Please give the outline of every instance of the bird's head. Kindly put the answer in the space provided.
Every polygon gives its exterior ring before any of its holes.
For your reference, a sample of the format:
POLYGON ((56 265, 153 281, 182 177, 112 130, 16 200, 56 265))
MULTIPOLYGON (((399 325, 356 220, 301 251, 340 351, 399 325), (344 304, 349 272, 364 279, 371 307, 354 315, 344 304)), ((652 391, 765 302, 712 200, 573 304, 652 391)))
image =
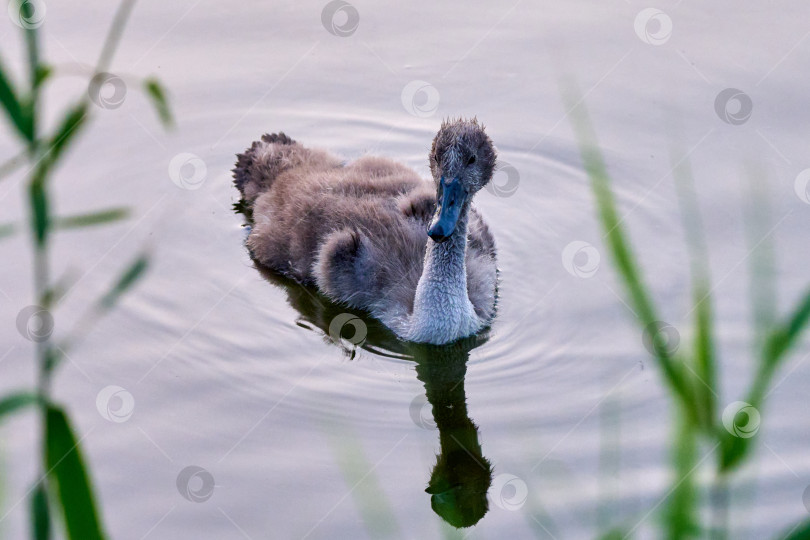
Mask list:
POLYGON ((466 213, 473 196, 491 180, 496 160, 496 151, 492 142, 485 132, 484 127, 475 119, 469 120, 457 119, 444 121, 433 141, 430 157, 430 167, 437 189, 437 208, 428 230, 428 234, 434 241, 441 242, 451 237, 456 230, 460 217, 466 213))

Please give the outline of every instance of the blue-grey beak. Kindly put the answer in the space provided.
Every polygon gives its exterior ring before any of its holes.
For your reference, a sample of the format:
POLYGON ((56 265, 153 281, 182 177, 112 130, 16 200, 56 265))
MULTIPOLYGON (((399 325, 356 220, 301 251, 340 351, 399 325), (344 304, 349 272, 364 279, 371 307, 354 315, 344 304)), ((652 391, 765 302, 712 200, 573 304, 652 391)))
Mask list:
POLYGON ((467 197, 467 193, 458 176, 451 179, 442 178, 439 184, 437 200, 437 208, 428 230, 428 234, 435 242, 442 242, 448 239, 455 231, 462 209, 467 197))

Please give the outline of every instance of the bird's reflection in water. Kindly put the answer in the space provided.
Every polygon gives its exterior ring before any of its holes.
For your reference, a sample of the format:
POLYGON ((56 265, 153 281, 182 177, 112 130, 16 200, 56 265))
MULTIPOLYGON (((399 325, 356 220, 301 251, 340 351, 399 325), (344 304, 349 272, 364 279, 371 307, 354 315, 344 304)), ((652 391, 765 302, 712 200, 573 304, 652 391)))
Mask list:
POLYGON ((488 510, 487 493, 492 480, 492 469, 490 463, 482 454, 477 427, 468 416, 464 383, 467 362, 470 350, 478 344, 475 337, 442 347, 422 345, 413 346, 417 376, 424 384, 428 401, 432 406, 433 417, 439 432, 441 450, 431 474, 426 492, 431 494, 431 508, 447 522, 456 527, 468 527, 477 523, 488 510))
POLYGON ((299 326, 320 330, 326 338, 339 344, 353 359, 356 346, 379 355, 415 361, 417 378, 424 384, 427 399, 431 406, 434 420, 439 432, 440 451, 425 490, 429 494, 432 510, 449 524, 458 528, 475 525, 488 511, 487 493, 492 481, 492 468, 490 462, 483 456, 476 425, 468 416, 464 383, 470 351, 487 341, 485 336, 474 336, 449 345, 441 346, 407 343, 401 341, 376 320, 332 302, 314 290, 279 276, 257 265, 263 276, 269 281, 285 289, 291 306, 300 313, 299 326), (359 318, 363 324, 350 324, 359 318))

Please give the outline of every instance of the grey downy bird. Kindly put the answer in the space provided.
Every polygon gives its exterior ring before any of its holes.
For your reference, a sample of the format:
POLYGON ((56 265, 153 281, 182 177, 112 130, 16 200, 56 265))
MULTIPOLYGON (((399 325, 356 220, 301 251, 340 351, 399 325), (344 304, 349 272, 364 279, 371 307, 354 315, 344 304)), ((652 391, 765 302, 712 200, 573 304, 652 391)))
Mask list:
POLYGON ((495 241, 488 227, 472 204, 473 196, 491 180, 497 152, 478 120, 444 120, 433 142, 428 161, 434 182, 426 182, 413 170, 385 157, 364 156, 349 164, 322 150, 307 148, 282 133, 266 135, 238 157, 233 178, 253 222, 246 244, 255 260, 276 272, 308 285, 313 285, 333 301, 366 310, 404 340, 435 344, 446 344, 474 334, 489 326, 495 314, 497 277, 495 241))

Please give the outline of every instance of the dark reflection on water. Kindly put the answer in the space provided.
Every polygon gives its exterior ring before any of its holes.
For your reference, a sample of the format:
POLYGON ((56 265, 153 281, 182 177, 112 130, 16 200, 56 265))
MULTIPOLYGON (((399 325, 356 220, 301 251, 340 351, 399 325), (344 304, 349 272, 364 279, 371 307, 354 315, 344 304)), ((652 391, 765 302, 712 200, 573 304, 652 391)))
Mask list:
POLYGON ((441 450, 431 474, 426 492, 431 494, 431 508, 447 522, 456 527, 466 527, 476 524, 488 511, 487 493, 492 481, 492 468, 489 461, 483 456, 477 426, 468 416, 464 383, 467 362, 470 350, 479 344, 474 337, 457 343, 441 347, 420 345, 414 347, 417 377, 424 383, 427 398, 432 407, 433 416, 439 432, 441 450))
POLYGON ((488 459, 483 456, 477 426, 468 416, 464 383, 469 356, 472 350, 486 342, 487 335, 474 336, 445 346, 438 346, 403 342, 384 326, 364 312, 336 304, 313 289, 278 275, 256 262, 256 267, 265 279, 286 291, 289 304, 300 313, 297 325, 312 330, 322 332, 325 339, 341 347, 347 355, 354 359, 356 346, 373 354, 415 362, 417 378, 424 384, 427 399, 432 408, 433 419, 438 430, 441 450, 431 473, 425 493, 430 494, 430 504, 434 512, 451 525, 458 528, 475 525, 488 511, 487 493, 492 481, 492 467, 488 459), (348 313, 361 320, 363 324, 356 326, 346 324, 336 333, 332 322, 348 313))

